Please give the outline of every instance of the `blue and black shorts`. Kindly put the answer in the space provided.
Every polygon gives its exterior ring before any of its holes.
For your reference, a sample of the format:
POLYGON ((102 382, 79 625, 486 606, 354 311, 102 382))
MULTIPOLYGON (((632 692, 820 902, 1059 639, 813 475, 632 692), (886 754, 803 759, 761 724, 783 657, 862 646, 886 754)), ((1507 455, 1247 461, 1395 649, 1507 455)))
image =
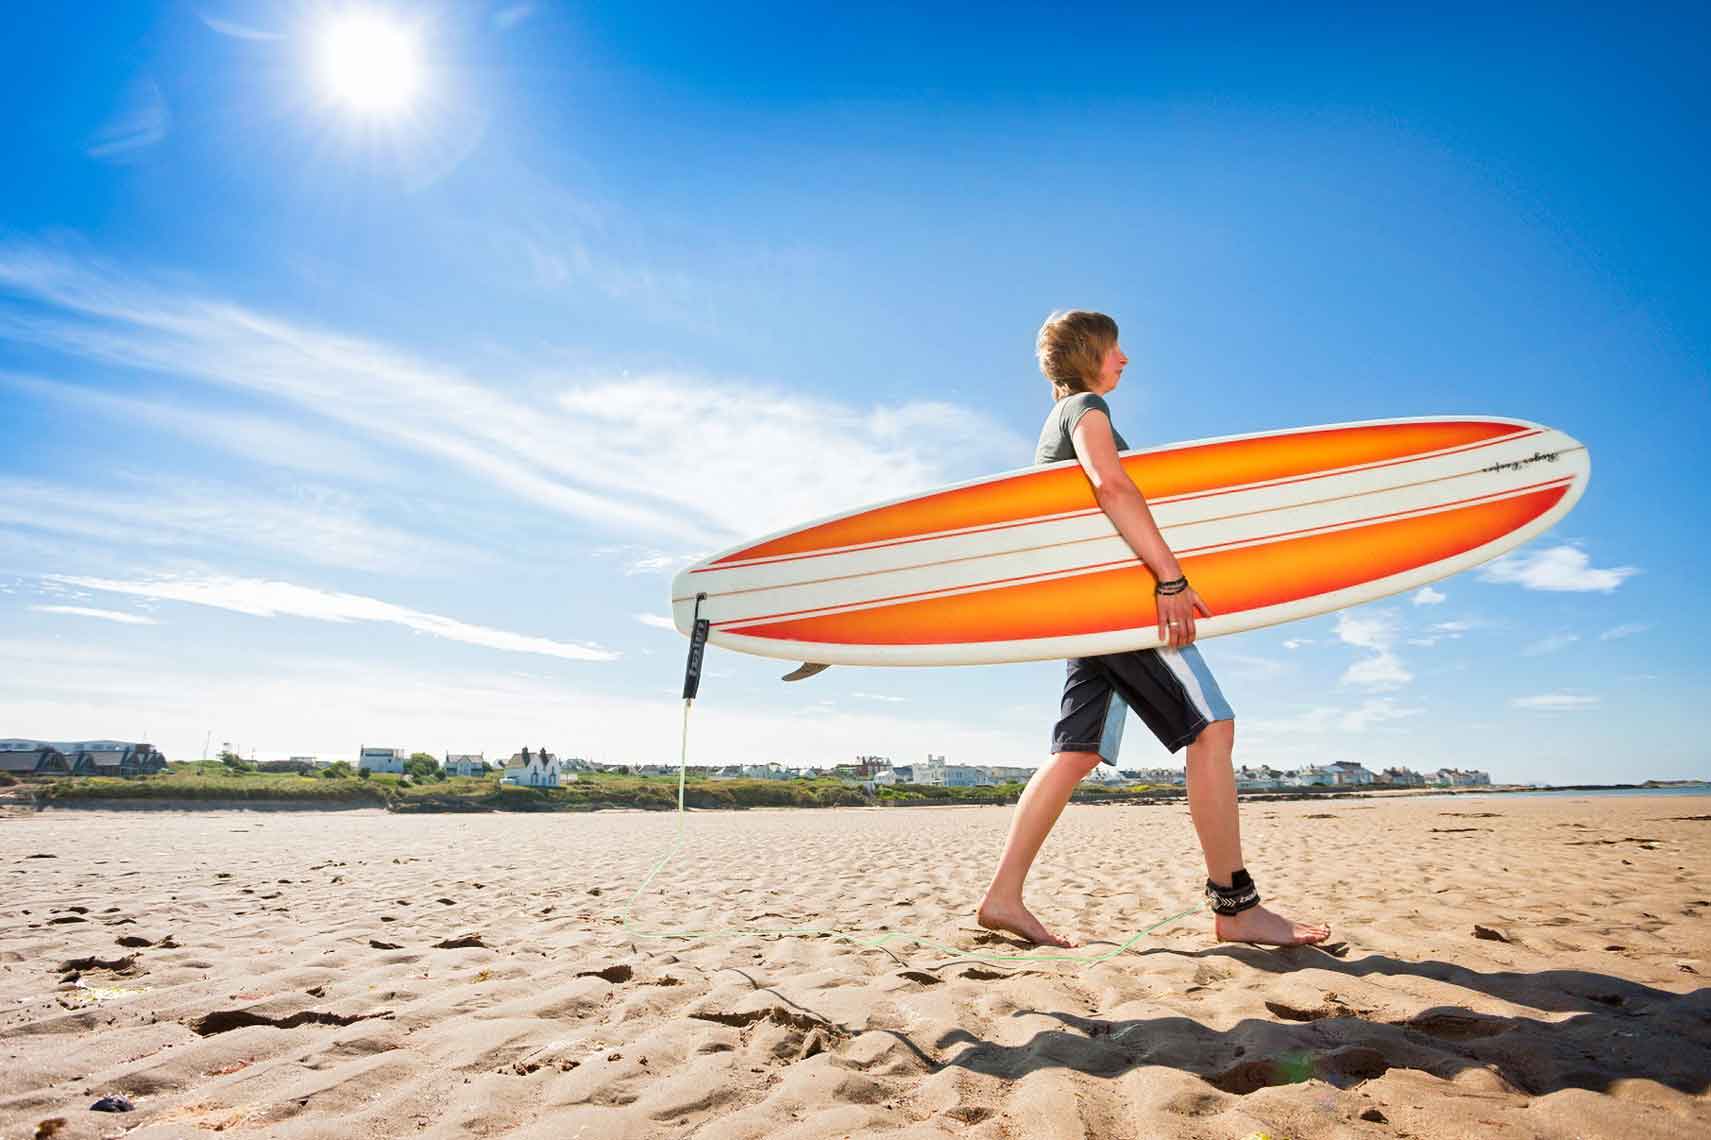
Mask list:
POLYGON ((1171 754, 1192 742, 1211 721, 1233 719, 1233 712, 1196 647, 1191 644, 1180 649, 1161 648, 1069 659, 1060 717, 1053 734, 1052 752, 1098 752, 1103 762, 1116 767, 1126 712, 1131 707, 1171 754))

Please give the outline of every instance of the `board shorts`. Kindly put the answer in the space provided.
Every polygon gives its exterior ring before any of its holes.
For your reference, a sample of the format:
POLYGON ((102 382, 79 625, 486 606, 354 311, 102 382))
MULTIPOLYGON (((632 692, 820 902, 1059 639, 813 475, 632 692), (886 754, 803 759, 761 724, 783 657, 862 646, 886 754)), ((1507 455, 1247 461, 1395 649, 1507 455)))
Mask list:
POLYGON ((1190 644, 1180 649, 1160 648, 1068 659, 1060 716, 1053 734, 1051 752, 1098 752, 1103 763, 1116 766, 1127 711, 1131 707, 1169 752, 1174 753, 1193 741, 1208 724, 1235 716, 1195 645, 1190 644))

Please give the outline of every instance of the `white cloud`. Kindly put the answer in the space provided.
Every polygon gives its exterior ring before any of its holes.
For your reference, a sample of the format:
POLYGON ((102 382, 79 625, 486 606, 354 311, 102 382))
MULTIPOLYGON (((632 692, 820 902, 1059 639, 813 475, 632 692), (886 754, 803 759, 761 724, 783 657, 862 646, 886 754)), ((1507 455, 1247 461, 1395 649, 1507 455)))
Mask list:
POLYGON ((1420 707, 1401 707, 1392 698, 1369 699, 1358 708, 1345 712, 1338 723, 1344 731, 1354 733, 1364 732, 1369 725, 1419 716, 1426 710, 1420 707))
POLYGON ((1419 590, 1411 599, 1413 604, 1417 606, 1442 604, 1448 596, 1430 586, 1426 586, 1419 590))
POLYGON ((397 573, 424 561, 468 560, 484 557, 474 550, 389 527, 365 518, 348 495, 322 488, 298 487, 289 502, 261 497, 223 486, 181 480, 139 482, 134 490, 99 490, 48 482, 0 477, 0 528, 20 528, 107 547, 220 551, 238 545, 321 565, 397 573))
POLYGON ((1576 546, 1562 545, 1521 555, 1508 555, 1492 563, 1481 572, 1481 581, 1518 584, 1529 590, 1568 592, 1613 592, 1627 578, 1640 572, 1637 567, 1628 566, 1605 569, 1591 568, 1588 554, 1576 546))
POLYGON ((278 581, 224 577, 168 577, 133 581, 51 574, 44 580, 99 591, 208 606, 265 618, 288 616, 338 623, 373 622, 393 624, 436 637, 505 651, 533 653, 571 660, 596 661, 613 660, 619 655, 594 645, 563 642, 479 626, 358 595, 329 592, 278 581))
POLYGON ((106 160, 124 161, 134 157, 136 153, 163 141, 170 129, 171 115, 161 89, 153 80, 145 78, 134 83, 127 89, 122 107, 92 138, 86 152, 91 157, 106 160))
POLYGON ((1568 633, 1563 633, 1550 636, 1526 646, 1521 652, 1523 656, 1539 656, 1559 651, 1580 640, 1579 635, 1568 633))
POLYGON ((121 396, 91 388, 14 373, 0 372, 0 386, 67 405, 79 413, 95 413, 130 427, 140 423, 170 431, 201 444, 212 445, 234 457, 262 465, 303 471, 324 477, 337 476, 368 481, 398 480, 400 472, 370 441, 360 441, 333 430, 304 430, 271 416, 245 412, 216 412, 121 396))
POLYGON ((851 696, 862 699, 893 703, 907 703, 908 698, 898 696, 860 692, 852 692, 851 696))
POLYGON ((1399 624, 1394 610, 1380 609, 1361 612, 1339 611, 1333 632, 1338 639, 1351 646, 1371 651, 1374 655, 1351 664, 1341 676, 1341 683, 1382 691, 1403 687, 1413 680, 1413 675, 1391 649, 1398 636, 1399 624))
POLYGON ((1392 690, 1407 686, 1413 679, 1413 675, 1396 655, 1387 650, 1376 655, 1353 663, 1343 673, 1339 681, 1346 685, 1355 685, 1378 691, 1392 690))
POLYGON ((1651 623, 1624 623, 1603 631, 1599 636, 1600 641, 1614 640, 1636 635, 1647 631, 1652 628, 1651 623))
POLYGON ((1333 632, 1338 639, 1349 645, 1370 650, 1384 650, 1393 645, 1399 628, 1395 612, 1391 610, 1369 610, 1358 614, 1347 610, 1339 612, 1333 632))
POLYGON ((1285 718, 1253 720, 1247 732, 1267 743, 1274 737, 1287 737, 1308 734, 1323 734, 1335 731, 1351 734, 1364 733, 1371 725, 1422 715, 1424 708, 1400 706, 1393 698, 1371 698, 1354 708, 1319 706, 1285 718))
POLYGON ((1262 657, 1220 650, 1217 655, 1219 670, 1233 676, 1246 679, 1261 680, 1271 679, 1294 670, 1297 665, 1262 657))
POLYGON ((284 33, 264 31, 232 21, 203 14, 201 18, 204 24, 218 34, 232 38, 256 41, 282 40, 286 38, 284 33))
POLYGON ((1481 621, 1472 619, 1458 619, 1436 623, 1429 628, 1432 632, 1441 634, 1456 635, 1482 627, 1485 623, 1481 621))
POLYGON ((123 624, 152 625, 161 624, 155 619, 134 613, 76 606, 48 605, 31 605, 30 610, 38 612, 80 616, 100 619, 123 624))
POLYGON ((497 10, 492 17, 495 27, 504 32, 510 31, 531 17, 534 11, 534 4, 524 2, 511 4, 497 10))
POLYGON ((1287 650, 1294 650, 1306 646, 1311 645, 1315 643, 1313 639, 1290 638, 1286 640, 1282 643, 1282 647, 1287 650))
POLYGON ((670 374, 571 385, 545 377, 533 382, 536 393, 557 389, 558 399, 519 396, 445 365, 425 362, 388 345, 295 323, 224 302, 135 282, 105 267, 29 246, 0 246, 0 284, 45 306, 0 311, 0 336, 103 362, 265 394, 383 442, 432 456, 524 499, 568 515, 699 546, 727 545, 739 538, 1014 464, 1028 449, 1024 440, 979 410, 930 401, 864 408, 806 397, 787 387, 717 382, 670 374))
POLYGON ((675 624, 670 618, 650 613, 639 613, 633 615, 638 622, 651 627, 676 632, 675 624))
POLYGON ((1590 709, 1599 705, 1601 701, 1600 697, 1556 693, 1514 698, 1509 702, 1512 707, 1523 709, 1546 711, 1577 711, 1590 709))

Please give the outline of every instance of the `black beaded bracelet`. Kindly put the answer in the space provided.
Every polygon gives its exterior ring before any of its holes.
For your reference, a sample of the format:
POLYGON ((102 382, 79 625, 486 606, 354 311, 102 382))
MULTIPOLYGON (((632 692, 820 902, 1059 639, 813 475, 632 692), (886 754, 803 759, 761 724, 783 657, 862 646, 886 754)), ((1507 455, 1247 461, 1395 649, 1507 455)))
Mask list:
POLYGON ((1168 596, 1183 592, 1188 588, 1188 579, 1183 576, 1167 582, 1159 582, 1155 584, 1155 595, 1168 596))

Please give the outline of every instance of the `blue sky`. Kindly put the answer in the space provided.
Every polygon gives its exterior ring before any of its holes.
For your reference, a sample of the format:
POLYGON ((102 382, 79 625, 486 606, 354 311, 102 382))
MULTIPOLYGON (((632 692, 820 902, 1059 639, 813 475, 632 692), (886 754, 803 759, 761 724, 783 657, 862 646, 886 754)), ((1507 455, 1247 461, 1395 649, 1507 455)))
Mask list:
MULTIPOLYGON (((1401 16, 1356 8, 1177 10, 757 5, 368 4, 412 28, 421 50, 421 90, 397 116, 362 115, 329 95, 316 62, 327 31, 352 5, 208 2, 123 5, 97 22, 50 4, 13 16, 0 89, 14 109, 0 206, 0 572, 0 736, 150 738, 180 759, 227 739, 260 755, 350 755, 361 744, 506 755, 526 743, 610 761, 675 761, 683 639, 661 626, 670 572, 698 554, 859 503, 1024 465, 1050 398, 1030 359, 1033 332, 1052 308, 1094 306, 1118 317, 1133 364, 1111 403, 1133 445, 1323 423, 1452 412, 1521 416, 1565 429, 1591 448, 1592 486, 1567 521, 1499 566, 1345 613, 1203 644, 1238 714, 1238 761, 1483 766, 1497 779, 1569 782, 1711 775, 1699 729, 1710 627, 1701 576, 1708 494, 1707 89, 1699 69, 1704 9, 1628 6, 1600 15, 1477 7, 1401 16)), ((779 684, 780 663, 714 651, 695 716, 692 760, 828 764, 861 753, 1029 765, 1044 759, 1062 665, 922 670, 835 669, 801 686, 779 684)), ((1168 762, 1136 725, 1123 764, 1168 762)))

